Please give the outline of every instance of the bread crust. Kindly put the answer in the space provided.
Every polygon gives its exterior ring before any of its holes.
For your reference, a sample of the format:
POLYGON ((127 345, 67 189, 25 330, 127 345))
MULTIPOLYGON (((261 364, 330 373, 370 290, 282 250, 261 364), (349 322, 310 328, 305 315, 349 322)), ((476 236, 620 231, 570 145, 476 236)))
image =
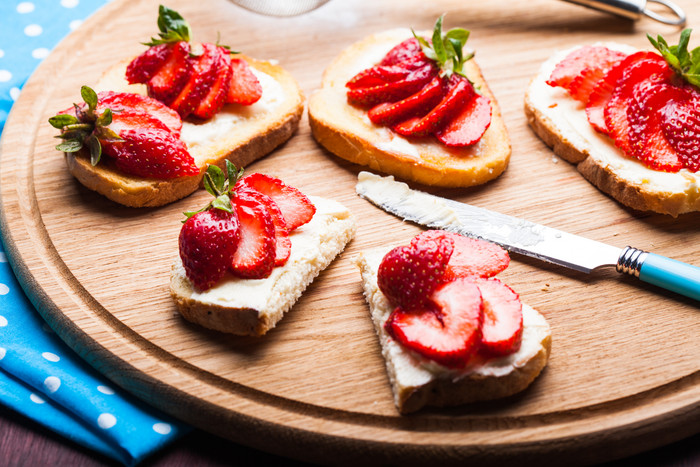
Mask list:
MULTIPOLYGON (((537 136, 559 156, 574 165, 584 178, 603 192, 624 205, 639 211, 651 211, 676 217, 680 214, 700 210, 700 194, 692 182, 685 191, 676 191, 658 188, 644 181, 640 182, 627 178, 614 163, 607 163, 589 148, 568 139, 562 131, 561 125, 549 118, 542 110, 542 104, 538 104, 532 95, 534 86, 546 79, 544 69, 533 79, 525 95, 524 111, 529 124, 537 136)), ((638 164, 637 170, 647 172, 652 178, 655 171, 638 164)), ((675 174, 680 181, 684 181, 685 174, 679 173, 675 174)), ((619 157, 629 159, 618 149, 619 157)))
MULTIPOLYGON (((248 131, 218 134, 216 138, 194 147, 187 146, 200 170, 200 175, 163 180, 131 176, 120 171, 104 157, 98 166, 92 166, 87 152, 65 153, 66 162, 71 173, 80 183, 116 202, 129 207, 152 207, 161 206, 185 197, 198 189, 201 184, 207 165, 211 164, 224 168, 227 158, 238 167, 243 167, 264 156, 289 139, 297 129, 303 112, 304 96, 296 81, 284 69, 271 63, 240 56, 248 62, 253 68, 273 77, 281 86, 285 95, 284 101, 271 113, 260 118, 244 120, 241 124, 251 126, 248 131)), ((96 87, 97 90, 108 90, 145 93, 145 86, 128 85, 124 79, 124 72, 128 60, 116 65, 105 73, 96 87)), ((244 113, 245 107, 228 104, 224 107, 230 110, 238 108, 244 113)), ((212 120, 195 124, 204 126, 213 124, 212 120)))
POLYGON ((449 148, 438 143, 434 137, 405 139, 385 128, 372 124, 366 116, 366 111, 347 104, 345 83, 356 73, 374 64, 366 61, 365 56, 377 56, 376 50, 387 50, 411 35, 409 30, 397 29, 369 36, 346 49, 325 70, 321 89, 309 98, 309 121, 314 138, 329 151, 346 160, 386 173, 427 185, 447 187, 464 187, 482 184, 499 176, 507 167, 511 152, 509 137, 496 100, 488 87, 479 67, 473 59, 465 63, 465 72, 483 94, 491 100, 492 110, 491 124, 479 142, 467 148, 449 148))

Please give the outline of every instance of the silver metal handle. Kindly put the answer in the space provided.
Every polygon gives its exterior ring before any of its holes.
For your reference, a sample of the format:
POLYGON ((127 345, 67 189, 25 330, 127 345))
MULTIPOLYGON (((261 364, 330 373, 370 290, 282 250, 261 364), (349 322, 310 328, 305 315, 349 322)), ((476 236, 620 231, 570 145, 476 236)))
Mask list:
POLYGON ((668 0, 563 0, 571 3, 578 4, 586 7, 613 14, 633 20, 639 20, 643 15, 662 23, 681 26, 685 24, 687 19, 684 11, 676 4, 668 0), (669 13, 668 15, 663 15, 647 8, 647 3, 655 3, 661 5, 667 9, 669 13))

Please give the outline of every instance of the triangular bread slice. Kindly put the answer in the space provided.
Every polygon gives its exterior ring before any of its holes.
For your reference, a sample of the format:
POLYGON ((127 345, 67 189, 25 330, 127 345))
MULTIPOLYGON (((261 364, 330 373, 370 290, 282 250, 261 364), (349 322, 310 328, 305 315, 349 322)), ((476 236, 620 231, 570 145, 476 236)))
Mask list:
POLYGON ((491 124, 479 142, 466 148, 449 148, 439 143, 434 137, 418 138, 404 138, 385 127, 375 125, 367 118, 367 111, 347 104, 345 83, 357 73, 378 63, 391 48, 412 35, 409 29, 396 29, 369 36, 344 50, 326 69, 323 76, 321 89, 309 98, 309 119, 314 138, 329 151, 346 160, 395 176, 427 185, 450 187, 464 187, 482 184, 499 176, 506 169, 511 153, 510 142, 498 105, 474 59, 468 61, 465 65, 465 72, 478 89, 491 100, 492 110, 491 124))
POLYGON ((349 210, 341 204, 333 200, 312 196, 308 197, 318 209, 310 222, 293 231, 290 235, 292 246, 290 257, 284 266, 275 267, 271 275, 264 279, 242 279, 228 273, 221 281, 212 288, 203 292, 196 290, 187 276, 179 256, 172 266, 170 288, 171 295, 184 318, 207 328, 238 335, 262 336, 276 325, 286 312, 290 310, 305 289, 343 250, 348 242, 354 237, 356 229, 355 221, 349 210))
MULTIPOLYGON (((544 62, 536 76, 532 79, 525 96, 525 113, 532 129, 558 156, 575 165, 580 173, 592 184, 622 204, 641 211, 649 211, 676 216, 683 213, 700 210, 700 172, 693 173, 685 169, 675 173, 663 172, 649 169, 636 159, 628 157, 615 146, 612 139, 595 131, 588 121, 584 104, 572 98, 564 88, 549 86, 546 82, 557 64, 576 48, 557 52, 544 62)), ((631 54, 636 49, 620 44, 604 43, 605 46, 631 54)))
POLYGON ((383 327, 393 309, 386 297, 379 289, 377 283, 377 270, 388 249, 376 249, 360 253, 356 261, 360 269, 365 298, 369 305, 370 314, 382 351, 396 406, 401 413, 410 413, 427 406, 451 406, 506 397, 526 389, 546 366, 551 348, 551 330, 545 318, 533 308, 523 303, 523 330, 521 347, 516 353, 469 366, 460 370, 452 370, 430 361, 405 348, 391 337, 383 327))
MULTIPOLYGON (((239 55, 248 62, 261 83, 263 90, 262 98, 252 106, 225 104, 224 109, 207 122, 188 119, 183 122, 181 137, 201 171, 199 176, 186 177, 164 180, 139 178, 122 173, 105 158, 96 166, 91 165, 89 156, 84 152, 66 154, 66 161, 71 172, 82 184, 116 202, 130 207, 149 207, 165 205, 189 195, 199 187, 207 165, 217 165, 223 169, 226 158, 239 167, 244 167, 267 154, 291 137, 297 128, 303 111, 304 96, 296 81, 287 71, 272 62, 262 61, 239 55)), ((145 85, 129 85, 125 79, 125 71, 129 61, 123 61, 110 68, 101 78, 95 87, 96 91, 116 91, 146 94, 145 85)))

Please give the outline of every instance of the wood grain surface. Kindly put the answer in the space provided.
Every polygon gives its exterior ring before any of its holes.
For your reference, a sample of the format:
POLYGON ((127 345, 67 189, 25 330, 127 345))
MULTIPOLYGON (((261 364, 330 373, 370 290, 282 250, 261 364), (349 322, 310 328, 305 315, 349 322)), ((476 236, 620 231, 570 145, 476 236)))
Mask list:
MULTIPOLYGON (((7 122, 0 150, 0 187, 3 233, 12 265, 43 316, 72 348, 116 383, 159 408, 208 431, 266 451, 311 461, 401 463, 482 461, 492 463, 507 459, 593 462, 625 456, 700 432, 700 312, 696 303, 610 272, 589 276, 517 256, 501 277, 529 303, 545 314, 554 332, 550 365, 526 392, 507 400, 443 410, 427 410, 404 418, 397 414, 352 257, 365 248, 407 242, 420 228, 401 222, 355 196, 354 185, 360 167, 341 161, 315 145, 305 117, 297 134, 275 153, 252 165, 249 170, 272 173, 309 194, 332 197, 347 205, 359 219, 358 235, 343 254, 314 283, 276 329, 262 339, 238 338, 204 330, 180 319, 168 294, 168 270, 175 255, 182 212, 204 204, 208 195, 202 191, 162 209, 124 209, 78 185, 68 173, 62 156, 53 149, 55 132, 45 120, 77 99, 80 85, 94 83, 111 63, 140 53, 143 41, 155 33, 156 0, 115 0, 62 42, 27 83, 7 122)), ((221 41, 260 59, 275 58, 296 77, 307 95, 319 87, 322 69, 341 49, 371 32, 397 27, 430 28, 438 15, 447 11, 446 25, 468 27, 480 66, 500 104, 513 142, 513 160, 504 175, 490 184, 469 190, 427 190, 622 247, 627 244, 700 265, 700 214, 672 217, 628 211, 583 180, 572 166, 554 156, 526 125, 522 107, 525 88, 541 62, 556 50, 584 42, 615 40, 646 49, 646 31, 677 40, 678 30, 645 20, 634 24, 554 0, 519 2, 435 1, 334 1, 307 15, 286 19, 258 16, 223 0, 173 1, 168 4, 191 22, 195 41, 221 41)), ((700 5, 680 0, 692 20, 700 21, 700 5)))

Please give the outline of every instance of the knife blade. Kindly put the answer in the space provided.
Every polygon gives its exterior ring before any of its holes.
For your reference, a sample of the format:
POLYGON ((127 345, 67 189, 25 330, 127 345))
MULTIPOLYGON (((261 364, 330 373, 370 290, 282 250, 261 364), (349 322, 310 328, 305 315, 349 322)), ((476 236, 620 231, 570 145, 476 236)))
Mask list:
POLYGON ((700 301, 700 268, 675 260, 631 247, 619 248, 525 220, 412 189, 404 183, 395 181, 391 176, 383 177, 367 172, 360 172, 356 189, 358 195, 388 212, 409 221, 435 229, 441 229, 497 243, 507 250, 577 270, 589 274, 602 267, 615 267, 618 272, 630 274, 641 280, 700 301))

